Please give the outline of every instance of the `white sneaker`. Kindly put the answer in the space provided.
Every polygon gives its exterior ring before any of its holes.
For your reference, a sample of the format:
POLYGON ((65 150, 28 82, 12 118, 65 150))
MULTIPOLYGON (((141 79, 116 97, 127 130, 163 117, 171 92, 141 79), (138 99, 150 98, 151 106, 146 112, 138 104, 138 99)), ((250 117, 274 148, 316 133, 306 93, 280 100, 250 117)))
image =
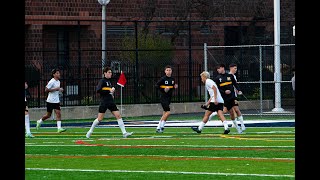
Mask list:
POLYGON ((90 138, 90 137, 92 133, 92 131, 88 131, 86 135, 86 138, 90 138))
POLYGON ((129 136, 130 136, 134 133, 132 132, 129 133, 127 132, 123 134, 123 137, 126 138, 129 136))

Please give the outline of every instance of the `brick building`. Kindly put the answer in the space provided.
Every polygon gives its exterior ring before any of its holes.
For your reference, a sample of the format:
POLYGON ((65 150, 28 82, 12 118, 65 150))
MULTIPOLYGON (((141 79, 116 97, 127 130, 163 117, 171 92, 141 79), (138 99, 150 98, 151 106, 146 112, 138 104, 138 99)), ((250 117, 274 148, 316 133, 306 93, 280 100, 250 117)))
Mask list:
MULTIPOLYGON (((273 44, 273 0, 260 0, 256 1, 248 0, 237 1, 231 0, 212 0, 198 1, 193 3, 189 0, 111 0, 106 9, 106 38, 107 56, 109 66, 125 60, 134 62, 134 56, 121 50, 126 50, 134 52, 135 48, 131 46, 126 47, 122 44, 124 36, 135 37, 135 31, 146 32, 160 36, 170 42, 173 49, 172 60, 174 64, 187 64, 191 62, 203 63, 203 43, 205 42, 211 45, 269 44, 273 44)), ((84 67, 101 66, 101 6, 97 0, 71 0, 67 1, 57 0, 25 0, 25 63, 31 67, 33 74, 41 74, 40 79, 45 81, 50 77, 49 70, 53 67, 70 70, 63 73, 67 79, 84 74, 84 67)), ((292 33, 295 17, 295 0, 281 0, 281 43, 293 43, 292 33)), ((182 66, 181 72, 188 74, 190 66, 182 66)), ((143 61, 144 52, 140 51, 139 62, 143 61)), ((89 74, 98 78, 100 74, 93 71, 89 74)), ((157 58, 162 58, 161 54, 166 52, 161 50, 157 58)), ((147 60, 149 55, 145 52, 147 60)), ((160 62, 156 59, 152 62, 160 62)), ((194 75, 198 77, 198 71, 194 75)))

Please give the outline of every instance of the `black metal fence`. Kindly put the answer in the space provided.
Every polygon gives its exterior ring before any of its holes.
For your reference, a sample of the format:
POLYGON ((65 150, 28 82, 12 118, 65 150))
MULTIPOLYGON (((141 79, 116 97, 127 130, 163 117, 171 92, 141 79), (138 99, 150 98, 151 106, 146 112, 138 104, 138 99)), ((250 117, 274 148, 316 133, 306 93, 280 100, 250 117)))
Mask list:
MULTIPOLYGON (((127 21, 107 21, 106 40, 106 60, 102 60, 101 49, 101 21, 61 21, 53 20, 41 25, 41 29, 26 25, 25 35, 25 77, 29 84, 29 89, 31 96, 29 100, 29 107, 44 107, 47 95, 44 91, 46 83, 50 80, 50 70, 58 67, 61 71, 61 85, 65 90, 61 96, 61 102, 63 106, 97 105, 99 101, 95 88, 102 75, 102 67, 111 66, 113 70, 113 83, 116 89, 115 98, 116 102, 120 103, 120 86, 116 85, 121 69, 125 74, 127 83, 122 90, 123 104, 158 103, 159 93, 154 87, 159 78, 164 75, 164 67, 170 64, 173 68, 173 75, 180 86, 173 94, 173 102, 193 102, 204 101, 204 88, 199 75, 204 69, 203 56, 204 52, 203 44, 216 45, 273 44, 273 31, 267 31, 273 26, 273 22, 257 22, 253 25, 248 21, 127 21)), ((294 43, 294 38, 291 33, 294 22, 281 22, 281 43, 294 43)), ((283 80, 290 80, 292 74, 291 69, 294 65, 295 57, 293 52, 289 59, 285 59, 288 70, 283 72, 283 80)), ((253 73, 258 69, 257 64, 247 63, 239 64, 239 72, 243 69, 251 69, 253 73)), ((283 98, 293 98, 289 83, 284 83, 283 88, 287 93, 283 94, 283 98)), ((273 79, 272 70, 262 72, 267 79, 273 79)), ((250 87, 247 96, 255 99, 255 92, 250 87)), ((228 56, 228 52, 224 50, 219 52, 219 56, 228 56)), ((249 75, 244 73, 238 79, 244 78, 249 75)), ((245 62, 246 58, 240 61, 245 62)), ((266 96, 265 99, 272 98, 266 96)))

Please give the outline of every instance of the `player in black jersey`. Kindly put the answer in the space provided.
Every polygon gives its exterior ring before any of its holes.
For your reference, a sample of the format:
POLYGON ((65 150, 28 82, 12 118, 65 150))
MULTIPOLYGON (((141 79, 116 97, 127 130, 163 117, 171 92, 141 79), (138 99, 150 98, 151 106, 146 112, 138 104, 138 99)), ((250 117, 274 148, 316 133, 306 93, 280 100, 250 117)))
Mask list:
POLYGON ((100 98, 101 100, 99 106, 99 110, 98 116, 93 122, 91 127, 89 131, 87 132, 86 137, 89 138, 93 132, 94 129, 103 119, 106 111, 108 108, 115 117, 122 132, 124 138, 128 137, 128 136, 132 135, 133 132, 127 133, 124 124, 119 111, 115 103, 114 102, 114 98, 113 94, 115 90, 115 89, 112 85, 111 81, 112 71, 110 67, 105 67, 103 71, 104 76, 99 82, 96 88, 96 92, 100 94, 100 98))
POLYGON ((178 84, 176 83, 174 78, 172 76, 172 67, 168 65, 165 68, 165 76, 161 77, 159 81, 156 83, 156 87, 160 92, 160 102, 162 106, 163 110, 163 114, 156 129, 156 132, 159 133, 163 133, 165 124, 170 114, 170 106, 172 94, 174 89, 178 88, 178 84))
POLYGON ((224 100, 224 105, 227 109, 229 111, 230 117, 232 121, 238 132, 238 133, 242 133, 242 131, 238 125, 236 120, 235 119, 235 114, 233 108, 233 107, 237 105, 238 102, 236 97, 235 94, 235 88, 239 91, 241 92, 237 82, 232 74, 229 74, 225 72, 225 65, 223 64, 221 64, 217 66, 217 70, 218 74, 214 79, 222 96, 224 100))

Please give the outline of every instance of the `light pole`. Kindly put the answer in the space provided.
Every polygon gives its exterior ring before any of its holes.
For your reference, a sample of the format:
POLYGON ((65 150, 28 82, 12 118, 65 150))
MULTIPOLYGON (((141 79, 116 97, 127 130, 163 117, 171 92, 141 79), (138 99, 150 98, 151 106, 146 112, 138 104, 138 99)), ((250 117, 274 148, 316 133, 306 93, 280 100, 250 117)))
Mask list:
POLYGON ((106 62, 106 21, 105 23, 106 19, 106 5, 111 1, 109 0, 98 0, 98 1, 102 6, 102 71, 103 73, 103 69, 106 62))
POLYGON ((278 112, 283 112, 284 110, 281 106, 281 71, 280 52, 280 0, 274 0, 274 45, 275 43, 274 52, 275 59, 274 62, 274 66, 275 74, 274 72, 275 90, 275 108, 271 111, 278 112))

